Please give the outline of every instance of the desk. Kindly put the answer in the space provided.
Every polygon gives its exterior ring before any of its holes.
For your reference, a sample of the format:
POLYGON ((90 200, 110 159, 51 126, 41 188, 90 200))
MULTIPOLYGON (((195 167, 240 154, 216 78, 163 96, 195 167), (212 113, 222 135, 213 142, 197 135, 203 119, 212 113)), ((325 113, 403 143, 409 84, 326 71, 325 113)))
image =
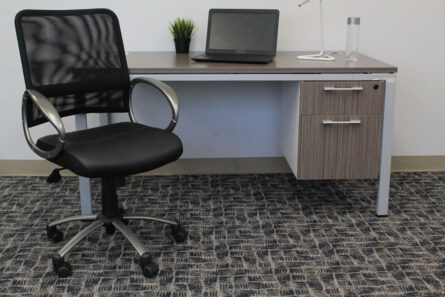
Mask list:
MULTIPOLYGON (((281 101, 280 128, 280 145, 282 154, 298 179, 379 178, 379 187, 377 197, 377 216, 386 216, 388 211, 392 137, 396 78, 397 68, 361 54, 357 63, 347 63, 342 53, 335 55, 337 60, 327 62, 298 60, 297 56, 308 52, 278 52, 274 61, 266 65, 258 64, 207 63, 191 61, 189 57, 199 53, 181 54, 166 52, 129 52, 127 58, 131 77, 148 77, 167 82, 195 83, 206 82, 236 82, 240 83, 261 82, 272 82, 279 85, 280 91, 275 99, 281 101), (318 124, 311 124, 315 120, 318 124)), ((177 93, 181 101, 181 92, 177 93)))

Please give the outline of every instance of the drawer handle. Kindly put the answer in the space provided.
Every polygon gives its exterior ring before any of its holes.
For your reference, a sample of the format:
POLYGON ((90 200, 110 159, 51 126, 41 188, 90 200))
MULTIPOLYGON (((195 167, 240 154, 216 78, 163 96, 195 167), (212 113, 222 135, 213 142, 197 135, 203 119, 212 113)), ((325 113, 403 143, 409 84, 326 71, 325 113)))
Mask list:
POLYGON ((361 121, 359 120, 341 121, 324 120, 322 121, 323 125, 360 125, 361 123, 361 121))
POLYGON ((358 87, 344 88, 328 87, 324 87, 324 91, 363 91, 363 87, 358 87))

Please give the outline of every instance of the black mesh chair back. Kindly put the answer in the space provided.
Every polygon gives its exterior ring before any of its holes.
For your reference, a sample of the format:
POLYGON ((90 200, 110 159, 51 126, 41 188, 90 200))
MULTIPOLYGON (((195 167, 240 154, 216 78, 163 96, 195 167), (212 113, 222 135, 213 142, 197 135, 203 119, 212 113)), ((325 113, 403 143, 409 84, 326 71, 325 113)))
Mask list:
MULTIPOLYGON (((82 113, 128 112, 129 90, 130 84, 127 64, 118 19, 112 11, 105 9, 91 9, 87 10, 54 11, 46 10, 24 10, 17 14, 15 23, 26 87, 38 91, 47 97, 62 117, 82 113)), ((29 99, 27 118, 30 127, 46 122, 46 119, 29 99)))

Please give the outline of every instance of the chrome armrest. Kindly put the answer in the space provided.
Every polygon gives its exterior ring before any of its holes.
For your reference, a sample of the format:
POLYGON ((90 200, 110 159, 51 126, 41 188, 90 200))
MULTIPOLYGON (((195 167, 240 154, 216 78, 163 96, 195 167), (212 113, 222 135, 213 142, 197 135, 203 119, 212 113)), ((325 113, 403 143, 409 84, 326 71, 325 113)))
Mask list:
POLYGON ((65 136, 65 129, 62 121, 59 114, 55 108, 47 98, 38 91, 28 89, 25 92, 22 103, 22 121, 24 133, 28 144, 35 153, 42 157, 46 159, 53 159, 59 155, 62 150, 64 144, 65 136), (27 110, 28 106, 27 101, 29 99, 35 104, 43 115, 54 127, 57 131, 59 135, 59 140, 55 148, 49 151, 42 150, 35 144, 31 137, 28 124, 27 117, 27 110))
POLYGON ((172 131, 175 127, 178 119, 179 113, 179 103, 178 96, 172 88, 166 84, 160 81, 154 79, 148 78, 136 78, 131 81, 129 108, 129 113, 131 121, 136 123, 137 122, 134 116, 132 104, 132 93, 134 88, 136 84, 141 83, 149 84, 159 90, 164 96, 168 101, 171 108, 172 114, 171 120, 169 126, 164 130, 172 131))

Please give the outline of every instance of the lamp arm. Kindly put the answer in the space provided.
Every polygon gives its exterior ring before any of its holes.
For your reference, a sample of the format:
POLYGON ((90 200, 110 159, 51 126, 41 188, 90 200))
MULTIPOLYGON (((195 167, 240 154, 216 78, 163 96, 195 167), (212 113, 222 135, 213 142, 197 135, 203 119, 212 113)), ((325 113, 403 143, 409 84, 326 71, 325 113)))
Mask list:
POLYGON ((324 53, 324 25, 323 0, 320 0, 320 32, 321 50, 320 55, 321 57, 324 53))
MULTIPOLYGON (((325 55, 324 52, 324 17, 323 0, 320 0, 320 46, 321 50, 318 54, 310 55, 298 56, 298 59, 305 60, 311 60, 330 61, 335 60, 335 58, 329 55, 325 55)), ((312 0, 303 0, 298 6, 300 7, 310 2, 312 0)))
POLYGON ((297 5, 300 7, 310 2, 312 0, 305 0, 303 1, 299 4, 297 5))

